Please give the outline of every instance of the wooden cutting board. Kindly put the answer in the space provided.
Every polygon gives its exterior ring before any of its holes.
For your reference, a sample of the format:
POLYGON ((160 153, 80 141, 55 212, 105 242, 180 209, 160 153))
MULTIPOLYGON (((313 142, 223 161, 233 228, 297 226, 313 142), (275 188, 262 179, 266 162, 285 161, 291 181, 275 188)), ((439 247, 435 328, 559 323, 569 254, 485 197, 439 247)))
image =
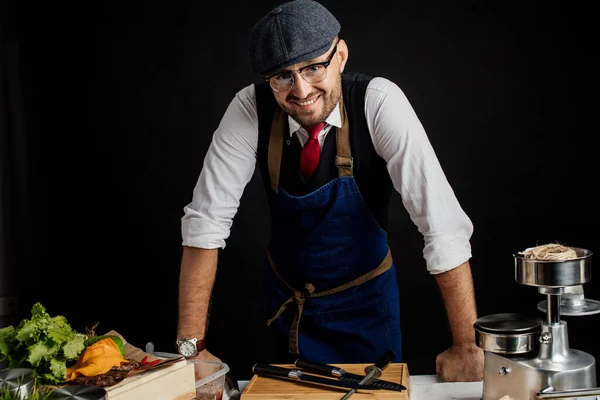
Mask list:
MULTIPOLYGON (((331 400, 340 400, 349 389, 330 387, 293 381, 289 380, 259 376, 255 374, 250 381, 241 396, 241 400, 304 400, 308 399, 331 400)), ((382 375, 379 379, 400 383, 406 387, 408 391, 372 390, 359 390, 350 397, 351 400, 409 400, 410 388, 408 366, 404 363, 390 363, 383 371, 382 375)), ((364 375, 364 369, 368 364, 332 364, 349 372, 364 375)), ((280 367, 289 368, 297 368, 292 364, 281 364, 280 367)))

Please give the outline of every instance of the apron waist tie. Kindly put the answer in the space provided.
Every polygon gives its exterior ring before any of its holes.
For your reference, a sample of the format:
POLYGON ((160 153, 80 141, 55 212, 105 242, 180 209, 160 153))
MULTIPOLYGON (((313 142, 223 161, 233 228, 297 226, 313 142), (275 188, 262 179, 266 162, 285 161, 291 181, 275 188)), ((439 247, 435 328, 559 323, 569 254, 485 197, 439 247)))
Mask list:
POLYGON ((275 316, 267 321, 268 326, 283 313, 291 303, 296 303, 296 311, 290 329, 290 352, 294 354, 299 354, 298 341, 298 333, 300 320, 306 299, 326 296, 340 292, 349 288, 357 286, 378 276, 390 269, 393 263, 390 249, 387 254, 378 267, 351 281, 331 289, 315 293, 315 287, 310 283, 306 283, 303 291, 297 290, 289 285, 278 273, 276 269, 275 264, 269 252, 267 250, 267 256, 270 264, 275 274, 286 287, 293 292, 293 295, 282 304, 275 316))

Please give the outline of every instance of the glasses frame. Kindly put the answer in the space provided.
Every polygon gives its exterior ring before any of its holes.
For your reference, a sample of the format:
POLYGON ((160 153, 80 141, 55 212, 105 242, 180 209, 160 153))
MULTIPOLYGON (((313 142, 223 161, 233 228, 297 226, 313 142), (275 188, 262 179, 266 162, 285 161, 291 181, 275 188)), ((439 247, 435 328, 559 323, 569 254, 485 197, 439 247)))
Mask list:
POLYGON ((305 66, 296 70, 288 70, 284 69, 273 74, 269 75, 264 78, 266 82, 268 82, 272 89, 277 92, 284 92, 290 90, 294 87, 296 79, 294 73, 298 73, 307 83, 312 84, 306 80, 302 74, 302 71, 315 66, 323 66, 325 69, 325 73, 324 78, 320 81, 313 83, 319 83, 326 79, 327 75, 327 69, 334 57, 337 52, 337 42, 331 54, 327 60, 323 62, 313 63, 305 66), (283 90, 278 90, 273 87, 270 82, 271 78, 272 78, 283 73, 290 73, 293 80, 292 84, 289 89, 283 90))

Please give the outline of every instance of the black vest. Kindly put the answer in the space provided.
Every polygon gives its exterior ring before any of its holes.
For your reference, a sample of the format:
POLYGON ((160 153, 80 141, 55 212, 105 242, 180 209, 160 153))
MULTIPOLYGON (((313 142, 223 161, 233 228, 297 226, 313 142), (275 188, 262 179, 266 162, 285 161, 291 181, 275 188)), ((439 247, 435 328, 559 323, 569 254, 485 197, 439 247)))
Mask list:
MULTIPOLYGON (((342 75, 342 91, 350 128, 350 138, 351 150, 354 161, 354 176, 362 196, 372 215, 383 229, 387 229, 388 208, 393 186, 386 168, 386 163, 375 151, 365 118, 364 103, 366 88, 372 78, 362 74, 346 73, 342 75)), ((279 186, 292 195, 299 196, 312 192, 332 180, 338 177, 338 170, 335 164, 336 151, 335 130, 331 128, 322 147, 320 164, 312 178, 306 180, 299 169, 300 154, 302 147, 296 135, 289 136, 286 132, 283 144, 279 186)), ((267 163, 270 132, 274 114, 277 105, 268 83, 256 84, 256 97, 259 133, 258 142, 258 161, 266 191, 272 191, 267 163)))

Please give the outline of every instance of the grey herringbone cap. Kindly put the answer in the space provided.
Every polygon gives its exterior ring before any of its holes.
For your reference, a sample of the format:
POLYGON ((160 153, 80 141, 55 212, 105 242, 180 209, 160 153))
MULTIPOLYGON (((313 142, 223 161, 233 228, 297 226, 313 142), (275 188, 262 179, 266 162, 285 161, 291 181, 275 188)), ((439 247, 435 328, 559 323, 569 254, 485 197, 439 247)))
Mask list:
POLYGON ((276 72, 288 66, 325 54, 330 48, 341 27, 338 21, 324 6, 313 0, 293 0, 276 7, 258 21, 251 33, 249 53, 251 68, 254 73, 268 75, 276 72))

